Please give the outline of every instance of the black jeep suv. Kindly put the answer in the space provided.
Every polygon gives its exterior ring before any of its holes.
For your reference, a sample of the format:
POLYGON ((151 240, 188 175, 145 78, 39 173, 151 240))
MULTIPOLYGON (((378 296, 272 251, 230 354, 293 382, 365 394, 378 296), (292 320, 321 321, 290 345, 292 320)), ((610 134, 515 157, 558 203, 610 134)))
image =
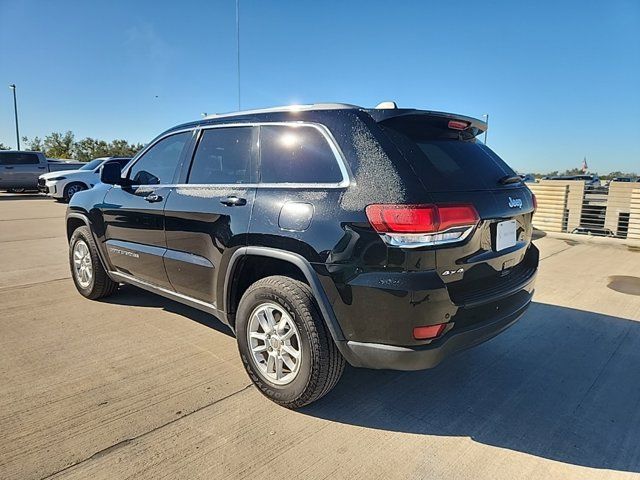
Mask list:
POLYGON ((338 382, 346 362, 357 367, 406 370, 432 368, 448 355, 491 338, 515 322, 531 302, 539 252, 531 242, 535 198, 510 167, 475 137, 486 129, 484 122, 460 115, 394 107, 367 109, 345 104, 320 104, 218 115, 175 127, 161 134, 123 168, 114 162, 103 167, 100 184, 73 197, 66 217, 70 266, 78 291, 93 300, 115 293, 120 283, 131 284, 213 314, 235 331, 242 361, 254 384, 270 399, 289 408, 301 407, 323 396, 338 382))

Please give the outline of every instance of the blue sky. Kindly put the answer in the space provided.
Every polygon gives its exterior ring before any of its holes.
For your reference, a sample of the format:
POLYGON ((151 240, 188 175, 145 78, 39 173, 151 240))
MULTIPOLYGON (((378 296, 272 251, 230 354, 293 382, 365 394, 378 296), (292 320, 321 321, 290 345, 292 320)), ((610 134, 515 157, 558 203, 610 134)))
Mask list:
MULTIPOLYGON (((603 173, 613 170, 640 170, 640 0, 514 2, 510 1, 458 2, 426 1, 275 1, 241 0, 241 68, 242 108, 250 108, 295 103, 337 101, 372 106, 383 100, 394 100, 401 106, 452 111, 478 117, 490 113, 489 146, 520 171, 545 171, 579 166, 586 154, 591 169, 603 173)), ((78 139, 87 136, 145 142, 172 125, 198 118, 201 112, 225 112, 237 109, 235 0, 193 2, 0 0, 0 85, 17 84, 22 136, 42 136, 52 131, 72 130, 78 139)), ((15 146, 11 90, 0 88, 0 142, 15 146)))

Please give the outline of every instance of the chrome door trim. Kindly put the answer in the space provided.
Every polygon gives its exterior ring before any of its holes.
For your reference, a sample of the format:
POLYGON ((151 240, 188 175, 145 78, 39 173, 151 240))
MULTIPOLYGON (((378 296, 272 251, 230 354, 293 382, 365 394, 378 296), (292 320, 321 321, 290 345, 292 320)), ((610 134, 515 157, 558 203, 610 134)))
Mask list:
POLYGON ((160 186, 169 187, 221 187, 228 188, 233 187, 244 188, 345 188, 349 186, 351 177, 347 165, 346 160, 335 139, 327 127, 319 123, 304 121, 281 121, 277 122, 249 122, 229 123, 195 126, 169 132, 154 139, 129 162, 122 174, 126 178, 135 164, 149 149, 162 140, 173 135, 190 131, 196 133, 201 130, 220 128, 275 126, 286 126, 293 127, 314 128, 320 132, 328 143, 341 172, 342 180, 336 183, 255 183, 233 184, 167 184, 145 185, 135 185, 135 187, 156 187, 160 186))

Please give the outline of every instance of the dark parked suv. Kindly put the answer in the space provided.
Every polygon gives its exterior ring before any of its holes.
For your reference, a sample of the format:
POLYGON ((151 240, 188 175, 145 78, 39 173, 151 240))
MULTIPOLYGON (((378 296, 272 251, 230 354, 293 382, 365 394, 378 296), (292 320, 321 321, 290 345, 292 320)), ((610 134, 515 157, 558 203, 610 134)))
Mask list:
POLYGON ((338 382, 346 362, 357 367, 406 370, 432 368, 448 355, 491 338, 515 322, 531 303, 539 253, 531 241, 535 198, 510 167, 476 138, 487 126, 477 119, 445 113, 392 107, 368 109, 342 104, 322 104, 219 115, 175 127, 161 134, 123 168, 114 163, 103 166, 100 185, 73 196, 66 218, 73 280, 81 294, 94 300, 114 293, 120 283, 131 284, 213 314, 235 331, 244 368, 264 395, 289 408, 301 407, 323 396, 338 382))

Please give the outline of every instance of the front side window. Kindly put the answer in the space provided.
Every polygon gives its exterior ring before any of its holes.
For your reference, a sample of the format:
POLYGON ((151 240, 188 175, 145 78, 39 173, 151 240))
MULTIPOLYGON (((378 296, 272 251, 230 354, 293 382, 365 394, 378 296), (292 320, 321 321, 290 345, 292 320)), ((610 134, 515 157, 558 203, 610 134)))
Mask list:
POLYGON ((242 184, 251 183, 255 161, 255 150, 254 146, 257 142, 254 138, 255 129, 251 127, 230 127, 226 128, 216 128, 204 130, 195 152, 188 178, 188 184, 242 184))
POLYGON ((155 144, 134 164, 129 172, 129 177, 134 184, 139 185, 147 185, 166 184, 171 183, 182 153, 192 134, 191 132, 184 132, 178 134, 172 135, 161 140, 155 144))
POLYGON ((0 155, 0 164, 7 165, 16 165, 37 164, 39 163, 39 159, 38 155, 34 153, 16 152, 2 152, 0 155))
POLYGON ((262 183, 338 183, 344 180, 335 154, 324 135, 316 128, 309 126, 297 126, 271 125, 260 127, 260 174, 262 183))

